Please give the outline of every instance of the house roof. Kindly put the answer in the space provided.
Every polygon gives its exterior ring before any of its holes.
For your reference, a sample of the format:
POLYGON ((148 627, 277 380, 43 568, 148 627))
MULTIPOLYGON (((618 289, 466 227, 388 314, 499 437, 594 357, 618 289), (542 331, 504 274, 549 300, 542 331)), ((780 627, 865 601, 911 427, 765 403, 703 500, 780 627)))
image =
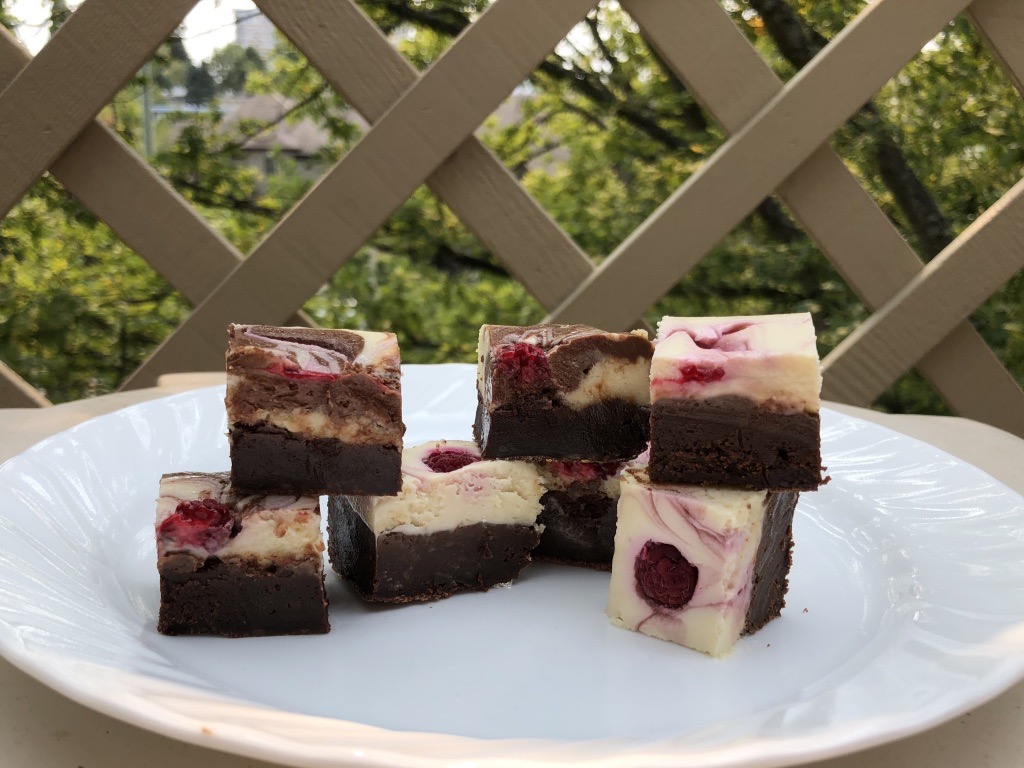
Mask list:
MULTIPOLYGON (((331 139, 329 133, 310 118, 303 118, 298 120, 286 119, 245 142, 243 149, 253 151, 268 151, 275 148, 302 156, 311 156, 324 147, 331 139)), ((297 102, 277 94, 262 94, 242 98, 234 102, 224 118, 223 127, 230 131, 243 121, 253 121, 267 123, 281 118, 297 102)))

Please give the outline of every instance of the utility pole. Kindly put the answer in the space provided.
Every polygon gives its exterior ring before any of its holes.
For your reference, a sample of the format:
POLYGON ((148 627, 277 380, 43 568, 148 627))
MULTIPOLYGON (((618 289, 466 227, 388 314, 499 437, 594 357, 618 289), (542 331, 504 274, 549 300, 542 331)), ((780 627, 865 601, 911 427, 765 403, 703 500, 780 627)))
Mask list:
POLYGON ((153 125, 152 96, 151 91, 154 75, 153 63, 149 60, 144 67, 143 72, 144 77, 142 107, 144 149, 146 158, 151 159, 154 153, 153 125))

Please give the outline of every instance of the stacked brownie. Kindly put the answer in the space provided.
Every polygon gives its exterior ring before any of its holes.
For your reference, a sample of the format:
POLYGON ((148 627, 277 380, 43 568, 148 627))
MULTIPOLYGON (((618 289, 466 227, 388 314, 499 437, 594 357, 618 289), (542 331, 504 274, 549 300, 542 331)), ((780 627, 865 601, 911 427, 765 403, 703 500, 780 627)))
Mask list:
POLYGON ((609 333, 585 325, 542 325, 526 327, 484 325, 480 330, 478 353, 478 399, 474 433, 483 456, 525 458, 536 464, 545 489, 539 521, 544 527, 535 558, 608 570, 611 564, 620 470, 646 448, 649 432, 649 374, 653 347, 645 332, 609 333))
POLYGON ((397 602, 433 599, 461 592, 482 590, 513 580, 533 557, 607 569, 611 566, 619 469, 646 447, 649 420, 649 367, 653 347, 644 333, 610 334, 585 326, 542 325, 522 327, 484 325, 480 330, 477 415, 474 426, 475 443, 438 441, 406 449, 402 463, 402 486, 397 496, 331 496, 328 509, 329 551, 333 567, 367 600, 397 602))
POLYGON ((809 314, 723 318, 664 318, 660 324, 651 369, 651 440, 649 466, 631 468, 622 474, 608 614, 614 624, 716 655, 729 651, 740 635, 754 632, 779 615, 785 603, 792 549, 792 522, 799 491, 816 489, 821 481, 819 410, 821 380, 813 327, 809 314))
POLYGON ((785 602, 792 548, 792 520, 799 492, 815 489, 821 481, 819 409, 821 376, 809 314, 724 318, 663 318, 654 346, 643 331, 609 333, 584 325, 484 326, 480 329, 474 442, 439 440, 404 449, 399 349, 393 333, 232 325, 227 353, 230 473, 177 472, 162 477, 155 524, 162 599, 158 629, 167 634, 255 635, 327 632, 319 495, 328 494, 328 550, 333 568, 367 601, 402 602, 437 599, 513 581, 531 558, 612 571, 607 616, 621 626, 718 656, 780 614, 785 602))
POLYGON ((325 493, 376 494, 397 492, 401 486, 400 465, 404 427, 401 417, 400 366, 398 344, 394 334, 233 324, 228 330, 226 410, 228 415, 231 473, 175 473, 162 477, 156 523, 161 602, 158 630, 167 634, 216 634, 230 636, 321 633, 329 630, 324 584, 319 496, 325 493))
POLYGON ((227 473, 193 473, 171 473, 162 477, 156 517, 157 544, 161 597, 158 631, 167 634, 215 634, 232 637, 320 633, 329 631, 323 575, 319 503, 318 496, 248 495, 231 486, 227 473))

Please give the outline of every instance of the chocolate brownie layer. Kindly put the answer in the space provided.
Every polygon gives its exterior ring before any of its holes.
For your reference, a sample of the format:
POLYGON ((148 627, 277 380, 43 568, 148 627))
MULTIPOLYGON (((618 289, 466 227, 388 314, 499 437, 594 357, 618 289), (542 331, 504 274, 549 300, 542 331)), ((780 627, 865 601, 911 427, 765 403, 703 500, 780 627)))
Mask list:
POLYGON ((159 565, 161 597, 158 631, 170 635, 212 634, 233 637, 327 633, 329 629, 322 568, 310 562, 265 567, 213 559, 203 562, 190 554, 171 554, 162 558, 159 565))
POLYGON ((290 378, 263 370, 242 369, 229 391, 225 402, 234 425, 258 425, 267 412, 288 413, 314 411, 322 415, 332 425, 348 424, 347 428, 367 442, 390 442, 399 447, 404 432, 401 395, 398 389, 384 386, 371 375, 364 373, 344 373, 335 378, 290 378))
POLYGON ((617 500, 593 490, 589 493, 570 488, 565 490, 549 490, 542 498, 543 509, 537 521, 545 526, 538 546, 533 555, 535 559, 589 567, 601 570, 610 570, 613 552, 617 500))
POLYGON ((790 413, 763 407, 743 397, 729 395, 703 400, 657 400, 651 410, 651 447, 649 473, 652 482, 670 484, 724 485, 748 489, 814 490, 821 484, 820 421, 818 413, 790 413))
POLYGON ((485 591, 493 586, 513 580, 530 560, 530 552, 538 543, 539 535, 533 526, 476 523, 428 534, 407 534, 389 531, 377 538, 344 496, 331 496, 328 507, 328 550, 333 570, 351 581, 364 599, 383 602, 406 602, 444 598, 458 592, 485 591))
POLYGON ((473 431, 483 458, 524 458, 541 456, 554 459, 595 461, 600 462, 632 459, 645 449, 649 433, 650 407, 627 401, 612 399, 579 409, 556 405, 531 403, 489 411, 479 402, 473 431))
POLYGON ((765 503, 765 515, 751 582, 751 597, 742 634, 752 634, 779 615, 785 604, 785 596, 788 589, 788 575, 792 562, 792 526, 794 513, 799 494, 791 491, 769 493, 765 503))
POLYGON ((401 452, 395 445, 352 444, 332 439, 308 439, 285 430, 270 426, 252 427, 236 425, 229 432, 231 460, 231 482, 236 488, 267 493, 343 493, 359 495, 396 495, 401 487, 401 452))

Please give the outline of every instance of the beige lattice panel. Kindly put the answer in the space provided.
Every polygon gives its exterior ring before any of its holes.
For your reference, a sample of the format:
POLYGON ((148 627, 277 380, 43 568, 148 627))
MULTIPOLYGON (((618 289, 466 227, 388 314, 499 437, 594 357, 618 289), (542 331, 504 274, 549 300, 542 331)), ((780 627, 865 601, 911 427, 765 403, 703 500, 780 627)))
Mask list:
MULTIPOLYGON (((778 194, 874 314, 825 360, 827 396, 867 405, 908 369, 916 365, 957 412, 1024 434, 1024 393, 967 321, 968 315, 1024 265, 1024 206, 1019 185, 926 267, 826 143, 831 134, 919 51, 969 0, 876 0, 790 82, 783 86, 714 0, 622 0, 653 46, 732 138, 597 269, 472 133, 594 4, 594 0, 497 0, 422 76, 417 74, 351 0, 260 0, 259 7, 374 127, 244 259, 117 137, 92 120, 188 11, 195 0, 87 0, 32 62, 8 36, 0 40, 0 102, 0 155, 12 170, 0 180, 0 211, 5 213, 47 168, 198 307, 130 379, 127 386, 149 385, 162 373, 222 366, 224 326, 230 321, 290 322, 297 309, 354 254, 421 183, 427 183, 558 321, 582 321, 609 328, 629 327, 768 194, 778 194)), ((1016 0, 976 0, 969 10, 974 22, 1018 87, 1024 79, 1024 11, 1016 0)), ((0 367, 0 402, 42 402, 8 369, 0 367)))

